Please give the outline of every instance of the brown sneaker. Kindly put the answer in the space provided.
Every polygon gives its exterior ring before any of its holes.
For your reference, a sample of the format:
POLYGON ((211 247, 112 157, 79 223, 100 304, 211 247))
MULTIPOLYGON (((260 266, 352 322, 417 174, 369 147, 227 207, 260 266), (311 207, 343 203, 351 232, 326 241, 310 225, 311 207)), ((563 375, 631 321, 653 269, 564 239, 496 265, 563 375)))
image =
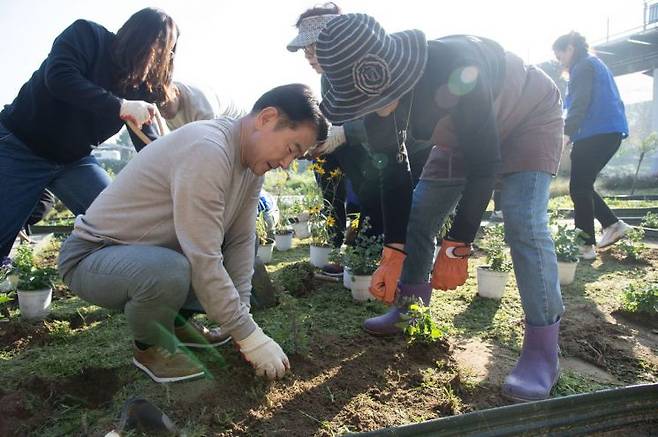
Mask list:
POLYGON ((141 350, 133 345, 133 363, 151 377, 155 382, 162 383, 166 383, 186 380, 195 378, 205 375, 202 367, 195 363, 186 355, 179 351, 172 353, 161 347, 157 346, 153 346, 145 350, 141 350))
POLYGON ((224 344, 231 340, 230 335, 224 333, 218 328, 214 328, 210 329, 189 319, 186 324, 182 326, 174 328, 174 333, 183 346, 197 348, 210 348, 219 346, 224 344))

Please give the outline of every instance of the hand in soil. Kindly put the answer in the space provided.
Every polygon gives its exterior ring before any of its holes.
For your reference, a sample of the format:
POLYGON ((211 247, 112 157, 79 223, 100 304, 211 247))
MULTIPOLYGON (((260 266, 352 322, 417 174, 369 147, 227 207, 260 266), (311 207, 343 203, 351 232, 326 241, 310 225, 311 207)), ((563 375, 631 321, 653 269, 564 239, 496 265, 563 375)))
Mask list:
POLYGON ((286 371, 290 369, 289 359, 278 344, 263 332, 259 326, 253 333, 243 340, 236 342, 239 348, 246 361, 250 362, 254 368, 258 376, 265 376, 270 380, 283 377, 286 371))

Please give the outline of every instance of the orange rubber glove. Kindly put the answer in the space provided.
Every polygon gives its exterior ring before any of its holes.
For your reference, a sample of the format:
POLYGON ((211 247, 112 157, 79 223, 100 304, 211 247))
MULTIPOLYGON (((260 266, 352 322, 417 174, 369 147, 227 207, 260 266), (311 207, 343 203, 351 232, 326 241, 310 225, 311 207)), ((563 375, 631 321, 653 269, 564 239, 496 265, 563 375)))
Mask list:
POLYGON ((399 279, 402 271, 403 263, 406 257, 406 253, 402 250, 387 246, 384 246, 382 253, 382 257, 379 266, 373 274, 369 290, 374 297, 388 304, 392 304, 394 301, 399 279))
POLYGON ((468 276, 468 259, 472 252, 472 245, 463 242, 453 241, 444 239, 441 243, 441 248, 436 258, 432 273, 431 284, 433 288, 442 290, 455 289, 456 287, 464 284, 468 276))

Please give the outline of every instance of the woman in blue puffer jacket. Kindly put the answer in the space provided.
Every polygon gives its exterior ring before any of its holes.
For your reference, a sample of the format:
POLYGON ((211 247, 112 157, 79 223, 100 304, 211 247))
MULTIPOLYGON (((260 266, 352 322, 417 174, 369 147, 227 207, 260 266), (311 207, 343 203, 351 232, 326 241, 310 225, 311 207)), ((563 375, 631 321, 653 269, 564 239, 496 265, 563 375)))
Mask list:
POLYGON ((589 53, 589 46, 584 37, 578 33, 573 31, 568 34, 560 36, 554 43, 552 48, 557 59, 569 73, 569 82, 564 105, 566 110, 565 129, 565 144, 573 143, 571 154, 570 194, 574 204, 575 226, 586 234, 585 244, 581 248, 581 258, 592 259, 596 258, 595 245, 600 249, 608 247, 623 237, 632 228, 624 222, 618 219, 594 189, 594 183, 599 173, 619 149, 622 140, 628 136, 628 128, 624 107, 612 74, 605 64, 597 57, 589 53), (594 231, 594 217, 600 222, 603 228, 603 232, 597 246, 594 231))

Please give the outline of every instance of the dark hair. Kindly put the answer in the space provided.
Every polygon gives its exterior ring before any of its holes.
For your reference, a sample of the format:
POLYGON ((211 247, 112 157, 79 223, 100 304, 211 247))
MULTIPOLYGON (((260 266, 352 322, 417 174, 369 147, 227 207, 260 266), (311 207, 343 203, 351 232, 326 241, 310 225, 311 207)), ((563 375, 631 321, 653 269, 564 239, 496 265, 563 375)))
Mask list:
POLYGON ((295 25, 298 29, 302 20, 309 17, 325 15, 333 14, 338 15, 343 14, 339 6, 332 2, 328 2, 323 4, 309 9, 300 15, 295 25))
POLYGON ((283 125, 295 129, 299 124, 306 123, 310 123, 317 129, 317 141, 322 142, 326 140, 328 129, 328 123, 326 119, 319 109, 319 104, 312 91, 307 85, 296 83, 280 86, 272 89, 264 94, 257 100, 250 113, 255 114, 265 108, 270 107, 275 107, 279 112, 282 118, 283 125))
POLYGON ((561 36, 556 39, 552 47, 553 51, 565 51, 569 45, 573 46, 575 50, 576 58, 579 58, 588 54, 589 46, 584 36, 574 30, 569 33, 561 36))
POLYGON ((123 25, 117 33, 112 46, 112 56, 115 67, 115 81, 118 91, 125 94, 130 90, 139 88, 143 86, 148 95, 149 100, 161 104, 172 98, 169 88, 172 78, 174 56, 179 30, 173 19, 162 10, 153 8, 145 8, 132 15, 123 25), (146 79, 142 82, 143 72, 149 69, 146 79))

